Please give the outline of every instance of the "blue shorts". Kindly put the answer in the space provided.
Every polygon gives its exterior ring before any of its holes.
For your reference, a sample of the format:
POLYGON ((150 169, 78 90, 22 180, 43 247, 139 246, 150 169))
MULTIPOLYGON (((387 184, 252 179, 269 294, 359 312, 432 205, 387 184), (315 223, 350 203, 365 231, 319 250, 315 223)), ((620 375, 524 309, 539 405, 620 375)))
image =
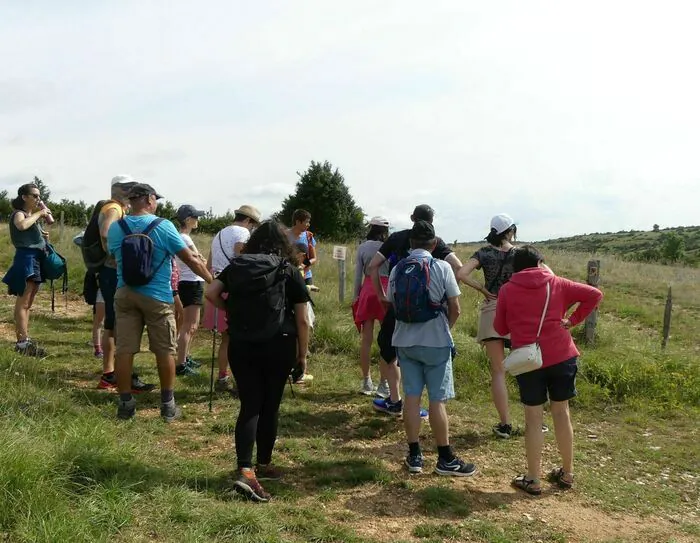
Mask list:
POLYGON ((397 347, 397 353, 401 368, 404 396, 420 396, 425 387, 428 391, 429 402, 443 402, 455 397, 452 368, 451 347, 435 347, 414 346, 410 347, 397 347))
POLYGON ((552 401, 566 401, 575 397, 577 393, 575 383, 575 379, 577 372, 577 356, 563 362, 518 375, 516 378, 520 391, 521 403, 528 406, 537 406, 545 404, 548 398, 552 401))

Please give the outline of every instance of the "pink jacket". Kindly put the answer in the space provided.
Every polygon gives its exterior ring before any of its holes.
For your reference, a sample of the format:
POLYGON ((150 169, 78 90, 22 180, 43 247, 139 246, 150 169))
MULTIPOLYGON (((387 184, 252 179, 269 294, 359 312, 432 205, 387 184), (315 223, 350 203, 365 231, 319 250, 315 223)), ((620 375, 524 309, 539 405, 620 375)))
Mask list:
POLYGON ((602 299, 603 294, 596 288, 556 276, 544 268, 528 268, 511 276, 510 281, 501 288, 498 295, 494 329, 501 335, 510 334, 513 349, 535 342, 540 319, 546 298, 546 282, 550 283, 550 300, 539 341, 543 359, 543 367, 552 366, 579 355, 569 331, 561 325, 561 320, 566 317, 567 311, 573 304, 580 303, 569 319, 573 327, 579 324, 592 312, 602 299))

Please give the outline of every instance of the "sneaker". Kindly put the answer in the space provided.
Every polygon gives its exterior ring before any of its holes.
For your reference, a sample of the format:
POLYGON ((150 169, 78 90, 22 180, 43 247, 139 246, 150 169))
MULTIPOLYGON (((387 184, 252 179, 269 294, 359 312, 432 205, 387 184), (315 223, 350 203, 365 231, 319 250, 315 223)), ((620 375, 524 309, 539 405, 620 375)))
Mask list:
POLYGON ((174 398, 168 402, 161 404, 160 414, 163 419, 166 423, 170 423, 177 419, 181 418, 182 414, 181 410, 176 404, 174 398))
POLYGON ((103 373, 97 386, 98 389, 108 390, 115 389, 117 386, 116 380, 116 376, 114 372, 108 375, 103 373))
POLYGON ((303 374, 302 374, 293 381, 294 384, 299 385, 303 385, 311 382, 314 378, 314 376, 310 374, 306 373, 305 373, 303 374))
POLYGON ((132 394, 148 393, 152 391, 157 387, 153 384, 148 384, 141 381, 137 374, 132 374, 132 394))
POLYGON ((269 501, 271 497, 270 494, 265 491, 256 478, 255 472, 251 469, 240 469, 238 478, 233 482, 234 490, 252 501, 265 503, 269 501))
POLYGON ((225 377, 221 377, 216 379, 215 386, 215 390, 218 392, 230 392, 233 388, 232 384, 232 380, 230 376, 226 375, 225 377))
POLYGON ((136 406, 136 400, 133 398, 127 402, 119 400, 118 404, 117 417, 123 420, 129 420, 135 416, 136 406))
POLYGON ((469 477, 474 475, 478 471, 475 465, 471 463, 467 463, 455 456, 449 463, 443 459, 438 459, 434 472, 440 475, 445 475, 463 477, 469 477))
POLYGON ((186 358, 185 365, 190 367, 194 369, 198 368, 202 366, 202 363, 191 358, 193 357, 189 356, 189 354, 186 358))
POLYGON ((542 427, 542 432, 545 433, 549 432, 549 427, 545 424, 543 424, 542 427))
POLYGON ((256 478, 260 481, 276 481, 281 479, 283 475, 283 471, 281 469, 277 468, 271 464, 257 464, 255 468, 255 472, 256 478))
POLYGON ((105 356, 104 355, 102 350, 95 350, 94 353, 94 357, 100 359, 101 359, 105 356))
POLYGON ((176 374, 178 376, 193 376, 198 374, 197 370, 196 370, 189 366, 185 362, 185 364, 175 366, 176 374))
POLYGON ((423 468, 424 464, 424 459, 422 455, 413 456, 409 454, 405 458, 404 462, 408 469, 409 473, 422 473, 423 468))
POLYGON ((41 358, 46 356, 46 351, 31 340, 32 339, 27 338, 26 340, 20 342, 16 342, 15 347, 15 351, 23 355, 33 357, 37 357, 41 358))
POLYGON ((390 391, 388 383, 386 380, 382 380, 377 388, 375 394, 380 398, 386 399, 390 398, 390 391))
POLYGON ((367 396, 373 396, 375 392, 374 386, 371 378, 363 379, 360 388, 360 393, 367 396))
POLYGON ((502 439, 509 439, 513 434, 513 429, 511 424, 502 424, 498 423, 493 428, 493 433, 498 437, 502 439))
POLYGON ((419 412, 420 416, 421 419, 425 420, 429 419, 429 414, 428 410, 421 408, 419 412))
POLYGON ((396 417, 401 416, 403 404, 402 400, 398 400, 397 402, 393 402, 389 399, 380 399, 382 398, 373 400, 373 408, 378 411, 383 412, 396 417))

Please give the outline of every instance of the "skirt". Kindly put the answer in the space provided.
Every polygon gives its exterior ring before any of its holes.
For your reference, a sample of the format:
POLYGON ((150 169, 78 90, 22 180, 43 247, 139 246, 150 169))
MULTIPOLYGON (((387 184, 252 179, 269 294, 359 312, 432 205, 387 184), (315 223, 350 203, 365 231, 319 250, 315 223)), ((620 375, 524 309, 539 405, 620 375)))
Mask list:
POLYGON ((17 248, 13 261, 11 266, 2 280, 8 287, 8 292, 10 295, 23 296, 26 286, 26 282, 30 279, 36 283, 43 283, 44 281, 42 270, 43 259, 45 258, 45 252, 41 249, 17 248))
POLYGON ((510 339, 510 335, 502 336, 496 332, 493 326, 496 310, 496 300, 485 300, 480 304, 480 309, 478 331, 476 340, 480 343, 490 339, 510 339))
MULTIPOLYGON (((354 321, 358 330, 361 331, 363 323, 370 320, 377 320, 381 322, 385 317, 386 309, 379 299, 375 291, 370 277, 366 276, 363 282, 358 299, 353 304, 352 308, 354 321)), ((385 290, 388 285, 388 277, 380 277, 380 280, 385 290)))
MULTIPOLYGON (((204 317, 202 323, 202 327, 207 330, 213 330, 215 329, 219 332, 226 332, 228 328, 225 310, 217 308, 207 300, 205 300, 204 307, 204 317)), ((221 295, 223 299, 227 299, 227 292, 221 295)))

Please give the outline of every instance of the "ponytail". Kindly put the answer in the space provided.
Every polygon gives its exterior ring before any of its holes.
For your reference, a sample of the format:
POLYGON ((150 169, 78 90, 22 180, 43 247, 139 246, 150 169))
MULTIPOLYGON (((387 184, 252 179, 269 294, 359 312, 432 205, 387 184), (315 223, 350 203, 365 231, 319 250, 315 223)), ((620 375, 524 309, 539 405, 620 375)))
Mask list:
POLYGON ((23 185, 19 187, 18 192, 18 196, 11 201, 11 205, 14 210, 24 210, 24 201, 23 196, 30 194, 30 190, 33 188, 38 188, 36 184, 32 183, 28 183, 23 185))

